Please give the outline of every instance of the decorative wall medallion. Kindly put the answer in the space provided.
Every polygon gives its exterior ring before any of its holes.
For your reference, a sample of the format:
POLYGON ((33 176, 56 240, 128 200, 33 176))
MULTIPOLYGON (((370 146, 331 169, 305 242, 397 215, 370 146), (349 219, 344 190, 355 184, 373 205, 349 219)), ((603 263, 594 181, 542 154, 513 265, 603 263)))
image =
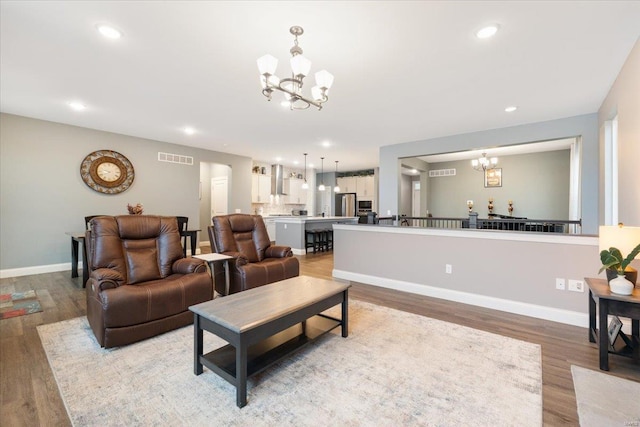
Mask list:
POLYGON ((133 166, 129 160, 123 155, 117 152, 109 150, 99 150, 93 152, 86 156, 81 165, 80 172, 83 181, 93 190, 101 193, 110 194, 117 194, 123 192, 129 188, 134 180, 135 174, 133 166))

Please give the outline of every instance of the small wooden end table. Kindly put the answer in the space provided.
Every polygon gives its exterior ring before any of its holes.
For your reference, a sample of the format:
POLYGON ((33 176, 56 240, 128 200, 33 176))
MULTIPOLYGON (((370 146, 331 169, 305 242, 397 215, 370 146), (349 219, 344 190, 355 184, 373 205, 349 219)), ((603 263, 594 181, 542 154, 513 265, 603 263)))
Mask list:
POLYGON ((605 279, 593 278, 584 278, 589 288, 589 342, 598 342, 599 352, 600 370, 609 371, 608 357, 609 353, 632 358, 636 363, 640 361, 640 290, 636 285, 632 294, 628 296, 612 293, 605 279), (620 335, 624 344, 609 343, 608 330, 608 315, 613 315, 627 317, 632 319, 632 332, 630 336, 621 331, 620 335), (596 327, 596 305, 598 305, 599 327, 596 327))
POLYGON ((225 296, 229 295, 230 287, 230 283, 229 262, 236 258, 231 256, 215 253, 210 253, 206 254, 194 255, 192 257, 206 261, 208 264, 211 272, 212 284, 215 291, 215 278, 214 274, 215 272, 214 268, 215 264, 223 264, 224 269, 225 273, 225 296))

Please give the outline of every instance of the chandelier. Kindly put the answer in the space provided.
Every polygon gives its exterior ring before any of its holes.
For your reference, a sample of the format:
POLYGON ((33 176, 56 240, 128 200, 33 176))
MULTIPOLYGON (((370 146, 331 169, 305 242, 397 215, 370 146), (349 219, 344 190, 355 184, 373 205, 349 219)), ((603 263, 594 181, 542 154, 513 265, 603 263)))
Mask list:
POLYGON ((303 51, 298 45, 298 36, 302 35, 304 31, 301 26, 294 26, 290 28, 290 32, 294 37, 294 45, 290 50, 292 57, 290 61, 293 77, 280 79, 275 74, 278 62, 276 58, 268 54, 260 57, 257 61, 262 87, 262 92, 270 102, 274 89, 283 92, 287 103, 291 110, 298 110, 307 109, 312 105, 321 110, 322 104, 328 100, 328 91, 332 85, 334 78, 332 74, 324 70, 315 73, 316 85, 311 90, 311 98, 302 95, 303 80, 309 73, 312 63, 302 55, 303 51))
POLYGON ((498 163, 498 158, 496 157, 487 158, 486 153, 482 153, 482 157, 477 159, 473 159, 471 162, 473 168, 478 171, 485 171, 489 169, 493 169, 498 163))

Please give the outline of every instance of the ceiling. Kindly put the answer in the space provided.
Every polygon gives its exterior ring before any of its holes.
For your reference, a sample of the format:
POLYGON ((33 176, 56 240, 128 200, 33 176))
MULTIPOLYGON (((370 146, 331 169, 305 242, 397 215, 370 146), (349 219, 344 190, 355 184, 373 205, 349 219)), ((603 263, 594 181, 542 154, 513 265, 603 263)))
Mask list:
MULTIPOLYGON (((597 112, 640 33, 640 2, 594 1, 514 2, 377 1, 215 2, 59 2, 1 1, 0 6, 0 108, 3 112, 246 156, 265 162, 302 163, 305 151, 316 168, 322 155, 329 169, 338 159, 340 171, 377 167, 380 146, 597 112), (282 107, 278 95, 269 103, 261 93, 256 60, 267 52, 281 60, 276 75, 285 78, 293 39, 288 28, 299 24, 306 32, 298 39, 306 57, 312 61, 312 73, 327 68, 336 78, 323 110, 291 111, 282 107), (106 40, 94 29, 97 23, 109 23, 125 33, 119 40, 106 40), (481 40, 474 36, 475 31, 489 23, 497 23, 501 29, 493 38, 481 40), (88 107, 82 112, 72 111, 67 104, 77 99, 88 107), (509 104, 520 107, 513 114, 503 111, 509 104), (187 125, 197 130, 192 136, 182 132, 187 125)), ((307 90, 314 84, 308 77, 307 90)))

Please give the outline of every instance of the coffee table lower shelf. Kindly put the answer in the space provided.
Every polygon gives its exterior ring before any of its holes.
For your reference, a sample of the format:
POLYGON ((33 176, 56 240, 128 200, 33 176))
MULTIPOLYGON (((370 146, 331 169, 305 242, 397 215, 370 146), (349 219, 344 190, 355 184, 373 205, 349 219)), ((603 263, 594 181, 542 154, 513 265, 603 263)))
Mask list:
MULTIPOLYGON (((310 317, 307 321, 293 326, 253 345, 248 348, 247 363, 247 378, 256 375, 282 359, 342 325, 341 320, 322 314, 310 317)), ((199 357, 200 363, 230 383, 236 386, 236 348, 230 344, 226 345, 199 357)))

